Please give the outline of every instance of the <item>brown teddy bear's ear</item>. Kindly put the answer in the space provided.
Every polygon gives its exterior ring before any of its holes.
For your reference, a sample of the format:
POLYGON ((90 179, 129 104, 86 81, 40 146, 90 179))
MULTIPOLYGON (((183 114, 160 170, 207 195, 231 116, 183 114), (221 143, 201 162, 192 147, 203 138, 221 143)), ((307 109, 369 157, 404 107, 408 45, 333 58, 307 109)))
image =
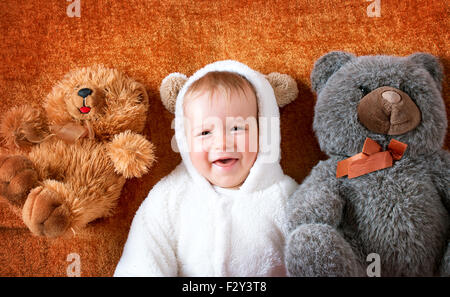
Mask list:
POLYGON ((164 78, 161 84, 160 89, 160 94, 162 102, 166 109, 172 113, 174 113, 176 100, 179 92, 187 80, 186 75, 179 73, 172 73, 165 78, 164 78))
POLYGON ((299 93, 296 81, 290 76, 286 74, 276 73, 278 72, 274 72, 267 75, 266 74, 266 78, 269 82, 273 88, 278 105, 280 108, 288 104, 296 99, 299 93))

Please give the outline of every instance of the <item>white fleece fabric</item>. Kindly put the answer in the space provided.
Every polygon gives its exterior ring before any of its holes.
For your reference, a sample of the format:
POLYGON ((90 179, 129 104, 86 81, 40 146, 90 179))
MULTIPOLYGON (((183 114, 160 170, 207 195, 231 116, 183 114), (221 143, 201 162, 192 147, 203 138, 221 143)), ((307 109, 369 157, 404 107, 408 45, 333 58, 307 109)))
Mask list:
POLYGON ((286 276, 283 253, 287 234, 285 208, 286 201, 299 185, 294 180, 283 173, 280 164, 280 141, 279 110, 272 87, 262 74, 239 62, 228 60, 210 64, 199 70, 189 78, 178 94, 175 109, 175 134, 182 161, 175 170, 156 184, 138 210, 134 218, 122 256, 116 268, 114 276, 256 276, 286 276), (259 151, 255 162, 246 180, 238 190, 224 189, 210 184, 193 166, 189 157, 184 127, 183 103, 184 95, 192 83, 211 71, 228 71, 242 75, 252 84, 256 92, 258 102, 259 130, 259 151))

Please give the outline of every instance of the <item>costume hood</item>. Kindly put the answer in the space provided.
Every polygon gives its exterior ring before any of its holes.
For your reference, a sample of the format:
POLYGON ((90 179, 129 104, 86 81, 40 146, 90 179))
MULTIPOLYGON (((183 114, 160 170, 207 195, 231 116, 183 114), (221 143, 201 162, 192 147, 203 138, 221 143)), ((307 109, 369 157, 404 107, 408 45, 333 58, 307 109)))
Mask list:
POLYGON ((175 114, 175 134, 176 144, 185 166, 193 180, 204 187, 211 188, 212 186, 207 179, 200 175, 193 165, 190 159, 188 145, 185 133, 183 103, 186 92, 193 83, 210 72, 219 71, 236 73, 247 79, 253 87, 256 93, 258 108, 258 121, 259 143, 258 154, 254 164, 249 174, 239 191, 249 192, 261 190, 277 181, 284 176, 280 163, 280 129, 279 106, 283 106, 296 99, 298 94, 298 90, 295 80, 287 75, 274 72, 266 76, 237 61, 226 60, 209 64, 196 72, 190 77, 180 73, 172 73, 163 80, 160 88, 161 98, 167 109, 175 114))

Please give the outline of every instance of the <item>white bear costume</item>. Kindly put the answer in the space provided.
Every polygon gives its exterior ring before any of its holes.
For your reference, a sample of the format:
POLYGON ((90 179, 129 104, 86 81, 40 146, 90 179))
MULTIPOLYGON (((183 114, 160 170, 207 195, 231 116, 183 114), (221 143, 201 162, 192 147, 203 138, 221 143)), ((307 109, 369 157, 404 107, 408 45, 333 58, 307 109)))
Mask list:
MULTIPOLYGON (((265 76, 236 61, 227 60, 210 64, 199 70, 186 81, 176 97, 175 114, 175 134, 182 161, 171 173, 156 184, 138 210, 133 220, 124 251, 115 271, 114 276, 246 276, 250 277, 263 276, 285 276, 284 253, 286 230, 285 204, 289 196, 294 192, 298 185, 294 180, 283 173, 280 164, 280 141, 279 110, 273 88, 265 76), (188 152, 184 126, 183 103, 184 95, 192 83, 211 71, 226 71, 240 74, 250 82, 256 91, 258 103, 259 131, 259 152, 247 178, 241 187, 237 190, 226 189, 211 185, 192 165, 188 152)), ((168 76, 165 80, 173 76, 184 76, 175 72, 168 76)))

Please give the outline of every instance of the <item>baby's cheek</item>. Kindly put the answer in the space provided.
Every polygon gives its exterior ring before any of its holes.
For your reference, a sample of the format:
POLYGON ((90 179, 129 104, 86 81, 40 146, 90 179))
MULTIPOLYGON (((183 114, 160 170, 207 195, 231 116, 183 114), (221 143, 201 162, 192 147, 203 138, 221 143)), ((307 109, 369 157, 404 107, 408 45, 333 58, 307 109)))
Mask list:
POLYGON ((198 153, 205 152, 209 151, 208 144, 209 143, 202 138, 192 138, 190 142, 190 151, 198 153))
POLYGON ((202 172, 208 168, 209 164, 208 158, 208 154, 209 153, 200 151, 201 152, 190 152, 190 155, 191 161, 194 166, 198 171, 202 172))
POLYGON ((244 142, 245 152, 247 152, 256 153, 258 150, 258 138, 257 134, 246 133, 245 138, 243 141, 244 142))

